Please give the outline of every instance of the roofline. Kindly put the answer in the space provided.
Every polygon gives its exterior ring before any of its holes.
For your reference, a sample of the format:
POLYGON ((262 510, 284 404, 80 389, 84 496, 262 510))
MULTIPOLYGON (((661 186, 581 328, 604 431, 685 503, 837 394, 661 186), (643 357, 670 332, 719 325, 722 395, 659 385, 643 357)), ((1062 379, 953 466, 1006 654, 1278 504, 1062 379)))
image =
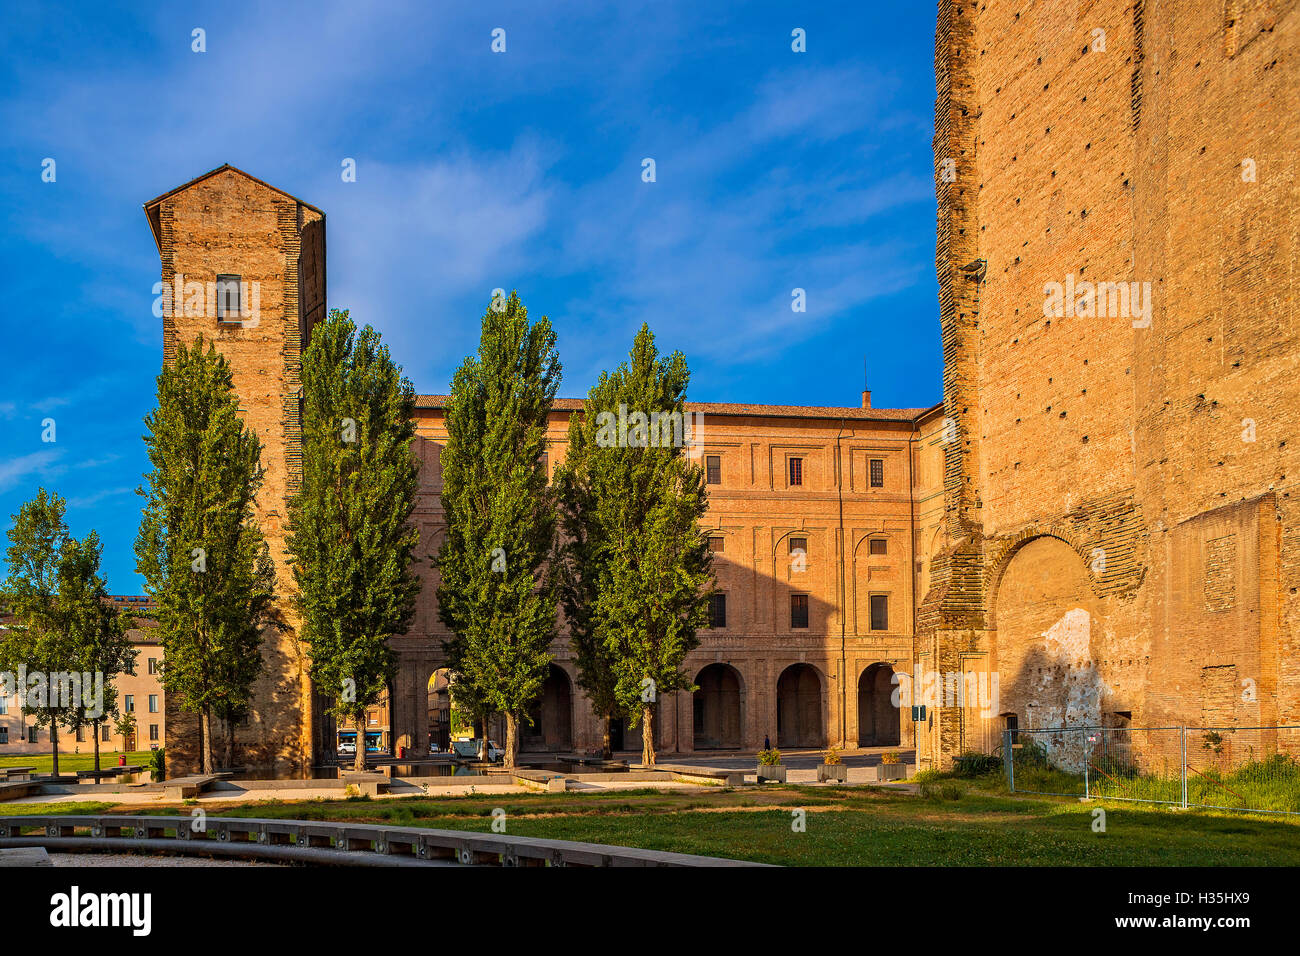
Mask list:
POLYGON ((281 189, 230 164, 226 163, 194 178, 144 203, 143 208, 149 221, 156 245, 161 253, 160 237, 152 215, 150 215, 151 210, 166 199, 210 177, 227 170, 232 171, 308 208, 324 218, 326 214, 320 209, 281 189))
MULTIPOLYGON (((685 402, 687 410, 722 416, 766 418, 785 418, 827 420, 847 420, 867 422, 915 424, 944 407, 942 401, 928 408, 906 409, 878 409, 850 407, 761 405, 748 405, 740 403, 685 402)), ((416 411, 443 411, 450 396, 438 394, 416 396, 416 411)), ((552 412, 577 412, 583 409, 586 400, 571 398, 556 398, 552 412)))

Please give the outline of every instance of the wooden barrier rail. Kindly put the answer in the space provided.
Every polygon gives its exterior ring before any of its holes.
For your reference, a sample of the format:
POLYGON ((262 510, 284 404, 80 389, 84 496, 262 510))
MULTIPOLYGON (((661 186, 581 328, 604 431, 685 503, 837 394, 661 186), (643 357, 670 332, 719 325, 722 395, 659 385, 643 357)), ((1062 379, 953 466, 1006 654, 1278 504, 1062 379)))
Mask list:
POLYGON ((405 865, 438 864, 525 866, 747 866, 764 865, 726 859, 640 849, 500 834, 336 822, 178 815, 106 816, 32 815, 0 817, 0 847, 41 846, 52 852, 85 850, 119 852, 137 849, 158 852, 292 860, 345 865, 405 865))

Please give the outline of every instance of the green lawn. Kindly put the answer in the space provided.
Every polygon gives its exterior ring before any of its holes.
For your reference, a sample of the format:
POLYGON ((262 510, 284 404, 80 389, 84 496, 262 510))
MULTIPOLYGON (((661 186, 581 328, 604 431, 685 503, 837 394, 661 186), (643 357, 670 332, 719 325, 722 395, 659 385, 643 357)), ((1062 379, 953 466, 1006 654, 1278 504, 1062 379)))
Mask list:
MULTIPOLYGON (((293 802, 271 801, 208 809, 222 815, 339 820, 489 831, 493 808, 505 809, 508 833, 623 845, 792 865, 997 865, 1166 866, 1223 865, 1300 865, 1300 821, 1103 803, 1003 796, 956 782, 945 789, 948 800, 857 788, 785 787, 696 793, 643 791, 596 794, 545 794, 293 802), (1106 810, 1106 833, 1093 832, 1093 810, 1100 807, 1106 810), (806 832, 792 832, 793 809, 806 809, 806 832)), ((40 808, 42 812, 99 813, 108 811, 108 804, 66 804, 40 808)), ((116 806, 113 813, 174 813, 185 808, 116 806)), ((0 806, 0 813, 33 812, 34 807, 0 806)))
MULTIPOLYGON (((52 756, 48 754, 35 754, 31 755, 8 755, 0 756, 0 767, 35 767, 38 772, 49 773, 52 769, 52 756)), ((60 773, 66 773, 94 769, 94 757, 93 750, 88 751, 84 749, 80 754, 76 753, 60 751, 60 773)), ((127 752, 127 764, 150 767, 151 751, 127 752)), ((117 765, 119 753, 115 751, 101 751, 100 767, 106 769, 117 765)))

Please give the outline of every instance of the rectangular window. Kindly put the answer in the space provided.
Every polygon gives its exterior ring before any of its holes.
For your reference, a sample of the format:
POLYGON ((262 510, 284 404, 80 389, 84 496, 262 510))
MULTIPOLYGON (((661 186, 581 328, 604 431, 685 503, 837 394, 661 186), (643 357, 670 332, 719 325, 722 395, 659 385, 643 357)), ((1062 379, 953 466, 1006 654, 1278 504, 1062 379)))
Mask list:
POLYGON ((84 726, 78 726, 76 730, 76 738, 77 742, 85 742, 85 730, 84 726))
POLYGON ((240 275, 217 275, 216 280, 216 308, 218 321, 240 321, 240 275))
POLYGON ((6 726, 0 726, 0 744, 8 744, 9 742, 8 736, 9 728, 6 726))
POLYGON ((102 726, 101 741, 107 743, 110 739, 110 727, 106 724, 102 726))
POLYGON ((148 675, 155 675, 158 673, 157 664, 157 658, 151 656, 148 660, 148 675))
POLYGON ((802 485, 802 458, 792 458, 789 459, 789 486, 798 486, 802 485))
POLYGON ((706 456, 706 484, 721 484, 721 473, 720 456, 706 456))
POLYGON ((148 709, 150 713, 158 713, 158 695, 154 694, 148 695, 148 709))
POLYGON ((871 555, 887 555, 887 539, 871 539, 869 546, 871 555))
POLYGON ((8 699, 5 695, 0 695, 0 715, 6 715, 8 712, 8 699))
POLYGON ((711 552, 723 552, 725 549, 725 538, 722 536, 710 536, 708 539, 708 547, 711 552))
POLYGON ((807 541, 806 537, 791 537, 789 540, 789 550, 791 554, 801 553, 806 556, 807 552, 807 541))
POLYGON ((888 595, 870 595, 870 604, 871 630, 888 630, 888 595))
POLYGON ((791 599, 791 627, 797 629, 805 629, 809 627, 808 594, 792 594, 791 599))
POLYGON ((710 623, 712 628, 726 628, 726 595, 722 593, 716 593, 710 596, 710 603, 709 607, 710 617, 710 623))
POLYGON ((134 712, 134 695, 126 694, 128 695, 124 695, 124 709, 126 713, 130 713, 134 712))
POLYGON ((1010 732, 1011 743, 1014 745, 1018 742, 1018 715, 1015 713, 1008 713, 1004 715, 1005 721, 1005 729, 1010 732))
POLYGON ((33 726, 28 728, 28 742, 32 744, 38 743, 38 728, 33 726))
POLYGON ((883 464, 883 459, 871 459, 869 463, 870 473, 870 487, 884 487, 883 464))
POLYGON ((150 724, 149 729, 149 741, 159 741, 159 728, 157 724, 150 724))

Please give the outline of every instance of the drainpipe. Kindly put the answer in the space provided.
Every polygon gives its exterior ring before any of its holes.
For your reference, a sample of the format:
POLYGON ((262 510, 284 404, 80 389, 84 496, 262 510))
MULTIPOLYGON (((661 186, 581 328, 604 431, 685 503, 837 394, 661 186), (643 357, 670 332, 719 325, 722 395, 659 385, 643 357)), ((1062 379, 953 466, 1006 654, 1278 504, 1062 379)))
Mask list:
POLYGON ((841 695, 839 744, 841 748, 847 747, 846 732, 847 682, 846 655, 846 627, 847 597, 845 583, 846 542, 844 532, 843 497, 843 474, 841 444, 845 422, 841 418, 840 429, 836 439, 837 445, 836 458, 840 548, 840 607, 841 629, 840 687, 841 695))
MULTIPOLYGON (((911 629, 912 647, 909 665, 909 678, 911 686, 911 703, 914 704, 916 686, 915 675, 917 625, 916 585, 915 536, 916 532, 915 517, 914 457, 916 426, 915 421, 908 439, 909 463, 909 521, 910 533, 908 554, 909 558, 909 596, 910 600, 909 613, 911 629)), ((917 747, 916 726, 913 721, 913 748, 917 747)), ((900 706, 900 722, 903 717, 900 706)))

